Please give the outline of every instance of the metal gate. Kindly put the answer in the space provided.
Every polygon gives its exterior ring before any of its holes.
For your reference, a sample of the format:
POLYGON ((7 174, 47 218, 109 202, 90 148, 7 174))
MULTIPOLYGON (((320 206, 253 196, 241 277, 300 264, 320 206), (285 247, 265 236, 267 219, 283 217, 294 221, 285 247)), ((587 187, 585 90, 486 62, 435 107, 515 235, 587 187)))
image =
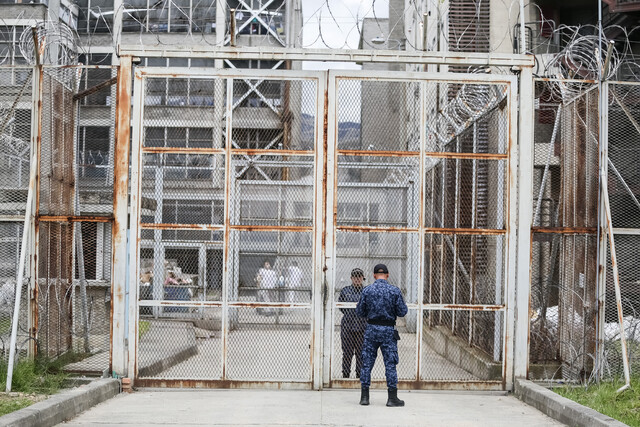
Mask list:
MULTIPOLYGON (((400 286, 410 311, 400 323, 400 388, 505 388, 513 355, 508 337, 513 335, 512 293, 506 279, 515 274, 515 206, 515 135, 514 76, 415 73, 315 72, 269 70, 137 69, 134 75, 130 283, 131 312, 129 372, 134 372, 137 385, 232 387, 256 385, 293 388, 360 387, 354 373, 343 379, 340 321, 342 313, 356 304, 337 301, 340 290, 350 283, 349 272, 356 267, 364 269, 369 283, 372 266, 381 261, 389 266, 392 282, 400 286)), ((383 383, 385 372, 379 359, 371 376, 374 382, 383 383)))

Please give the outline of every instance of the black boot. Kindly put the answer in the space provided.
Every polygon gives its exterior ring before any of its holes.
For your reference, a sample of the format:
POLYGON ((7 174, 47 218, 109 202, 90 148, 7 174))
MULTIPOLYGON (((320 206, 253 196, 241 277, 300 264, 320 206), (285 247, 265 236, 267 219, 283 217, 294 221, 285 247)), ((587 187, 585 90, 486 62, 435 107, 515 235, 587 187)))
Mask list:
POLYGON ((369 388, 366 388, 362 387, 361 390, 361 398, 359 404, 362 405, 366 406, 369 405, 369 388))
POLYGON ((405 404, 403 400, 398 399, 397 394, 397 388, 389 388, 388 391, 388 400, 386 404, 386 406, 391 407, 401 407, 405 404))

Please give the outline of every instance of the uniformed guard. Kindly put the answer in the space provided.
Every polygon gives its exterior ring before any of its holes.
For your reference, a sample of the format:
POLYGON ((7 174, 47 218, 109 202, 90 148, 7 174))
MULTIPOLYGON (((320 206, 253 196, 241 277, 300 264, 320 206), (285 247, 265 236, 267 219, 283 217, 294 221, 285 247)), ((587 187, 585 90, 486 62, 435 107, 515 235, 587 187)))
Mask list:
MULTIPOLYGON (((354 308, 339 308, 343 315, 341 322, 341 332, 340 332, 343 356, 342 363, 342 373, 344 378, 350 378, 352 360, 354 356, 356 360, 355 367, 356 377, 359 378, 362 368, 362 348, 366 326, 366 320, 357 316, 354 308)), ((362 293, 363 288, 364 274, 363 270, 359 268, 354 268, 351 272, 351 278, 352 284, 343 288, 339 295, 338 302, 358 302, 362 293)))
POLYGON ((407 314, 408 310, 399 288, 390 284, 387 280, 389 276, 387 266, 383 264, 377 264, 373 271, 375 282, 364 289, 356 308, 356 315, 366 318, 367 322, 362 353, 363 365, 360 377, 361 385, 361 394, 360 405, 369 405, 369 392, 371 371, 376 360, 378 348, 380 348, 382 353, 385 367, 385 372, 388 389, 388 400, 385 406, 404 406, 404 401, 397 398, 397 375, 396 366, 399 360, 398 355, 397 342, 400 338, 395 326, 396 317, 403 317, 407 314))

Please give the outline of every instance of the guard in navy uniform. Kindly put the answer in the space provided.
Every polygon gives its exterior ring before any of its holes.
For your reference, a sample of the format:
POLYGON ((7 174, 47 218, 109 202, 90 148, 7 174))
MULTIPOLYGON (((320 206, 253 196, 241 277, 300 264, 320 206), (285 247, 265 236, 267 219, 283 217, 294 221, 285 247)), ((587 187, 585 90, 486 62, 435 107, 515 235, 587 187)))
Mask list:
POLYGON ((367 322, 362 353, 363 365, 360 378, 361 382, 361 396, 360 405, 369 405, 369 391, 372 369, 376 360, 378 348, 380 348, 382 353, 385 367, 385 372, 388 389, 388 400, 385 406, 404 406, 404 401, 397 398, 397 385, 398 381, 396 367, 399 360, 398 355, 397 342, 400 338, 395 326, 396 317, 403 317, 407 314, 408 310, 399 288, 388 283, 389 272, 385 264, 377 264, 373 271, 375 282, 364 289, 356 308, 356 315, 366 318, 367 322))
MULTIPOLYGON (((354 308, 339 308, 343 315, 341 322, 341 330, 340 334, 341 338, 342 354, 342 373, 344 378, 350 378, 352 360, 354 356, 356 360, 355 367, 356 377, 359 378, 362 368, 362 348, 366 326, 366 320, 360 317, 358 317, 354 308)), ((354 268, 351 272, 351 278, 352 284, 342 289, 338 298, 338 302, 359 302, 363 289, 364 273, 362 269, 358 268, 354 268)))

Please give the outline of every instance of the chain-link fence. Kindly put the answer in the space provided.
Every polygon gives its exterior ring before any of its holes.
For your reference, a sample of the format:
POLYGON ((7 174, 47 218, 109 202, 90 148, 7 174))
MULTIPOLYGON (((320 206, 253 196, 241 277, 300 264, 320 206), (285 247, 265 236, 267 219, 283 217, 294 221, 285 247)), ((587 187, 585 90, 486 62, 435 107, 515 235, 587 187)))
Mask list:
MULTIPOLYGON (((536 82, 536 96, 534 172, 529 374, 531 378, 588 381, 621 376, 624 356, 622 349, 611 257, 606 221, 598 226, 599 194, 600 113, 598 85, 571 81, 548 80, 536 82), (605 273, 598 278, 600 263, 604 263, 605 273)), ((636 284, 638 270, 632 260, 636 249, 638 230, 637 220, 639 211, 636 165, 639 149, 633 138, 640 130, 637 125, 638 109, 634 94, 638 87, 633 84, 614 83, 605 85, 609 93, 608 103, 604 107, 608 116, 608 179, 604 184, 608 189, 622 298, 623 329, 628 342, 629 360, 637 360, 638 340, 635 330, 638 321, 636 284)))
POLYGON ((38 141, 36 181, 33 195, 36 239, 31 238, 27 250, 17 341, 18 357, 23 357, 29 352, 53 359, 64 354, 77 362, 66 367, 70 372, 101 374, 109 367, 110 322, 111 228, 113 197, 113 136, 115 104, 115 67, 62 67, 46 66, 29 68, 9 67, 0 69, 0 107, 1 179, 0 238, 2 242, 2 264, 0 314, 0 334, 4 358, 8 354, 15 288, 22 241, 22 230, 29 186, 32 138, 38 141))
MULTIPOLYGON (((147 78, 145 87, 140 190, 138 373, 141 378, 310 381, 313 367, 314 279, 317 246, 318 142, 317 80, 307 79, 192 76, 147 78)), ((350 285, 352 268, 363 268, 366 277, 375 260, 385 262, 394 273, 411 310, 398 326, 401 333, 399 379, 414 380, 417 366, 423 381, 500 381, 504 356, 508 153, 506 85, 345 79, 338 85, 335 145, 334 244, 336 263, 332 284, 331 379, 355 379, 357 359, 346 361, 344 354, 357 352, 359 337, 343 325, 356 303, 340 299, 341 291, 350 285), (421 119, 428 132, 421 136, 421 119)), ((37 265, 25 265, 17 343, 20 357, 30 349, 50 358, 73 352, 78 361, 67 368, 73 372, 100 373, 109 366, 115 94, 115 67, 43 67, 41 109, 33 111, 33 68, 0 68, 0 163, 0 236, 2 256, 0 283, 0 346, 7 357, 28 187, 32 128, 40 131, 37 198, 37 265)), ((529 377, 585 381, 621 375, 623 356, 608 239, 598 239, 599 110, 597 86, 550 80, 536 82, 529 377), (598 288, 598 260, 607 265, 598 288)), ((608 88, 608 188, 622 299, 622 317, 632 374, 638 367, 640 277, 633 256, 640 240, 637 137, 640 119, 638 84, 609 83, 608 88)), ((383 380, 381 360, 373 370, 373 380, 383 380)))
MULTIPOLYGON (((0 344, 2 351, 1 357, 6 361, 9 355, 12 322, 16 292, 16 282, 18 274, 25 210, 29 186, 30 170, 33 73, 32 68, 10 67, 0 67, 0 158, 0 344)), ((24 356, 28 350, 30 342, 28 300, 29 269, 25 267, 23 271, 19 326, 16 344, 19 356, 24 356)))
POLYGON ((620 377, 623 373, 621 338, 622 329, 626 339, 630 371, 636 375, 640 372, 640 268, 636 262, 638 247, 640 243, 640 172, 637 165, 640 160, 640 144, 637 140, 640 136, 640 104, 637 99, 640 94, 640 85, 632 83, 614 83, 608 85, 608 188, 621 295, 622 315, 622 328, 620 326, 615 295, 614 280, 610 252, 607 253, 607 276, 604 294, 605 307, 602 336, 604 342, 603 358, 601 362, 602 376, 609 377, 620 377))

